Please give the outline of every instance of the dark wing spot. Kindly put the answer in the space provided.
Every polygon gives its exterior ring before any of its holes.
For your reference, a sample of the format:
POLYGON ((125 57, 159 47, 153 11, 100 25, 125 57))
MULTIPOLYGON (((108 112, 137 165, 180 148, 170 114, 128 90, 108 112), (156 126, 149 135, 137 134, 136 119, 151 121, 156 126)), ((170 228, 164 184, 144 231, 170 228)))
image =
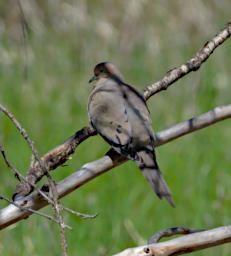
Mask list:
POLYGON ((116 135, 116 139, 118 140, 119 145, 121 145, 121 141, 118 135, 116 135))
POLYGON ((118 124, 116 130, 118 133, 122 133, 122 127, 119 123, 119 126, 118 124))
POLYGON ((120 130, 117 126, 116 130, 119 134, 122 133, 121 128, 120 130))
POLYGON ((119 129, 117 128, 116 128, 116 131, 119 133, 123 132, 119 129))

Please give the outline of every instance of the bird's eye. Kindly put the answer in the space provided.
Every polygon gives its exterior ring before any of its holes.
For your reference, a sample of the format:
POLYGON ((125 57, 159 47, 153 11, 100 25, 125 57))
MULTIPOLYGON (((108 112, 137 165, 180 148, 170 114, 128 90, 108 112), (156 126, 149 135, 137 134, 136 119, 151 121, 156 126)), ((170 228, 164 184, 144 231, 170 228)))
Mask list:
POLYGON ((101 69, 100 72, 101 73, 105 72, 101 69))

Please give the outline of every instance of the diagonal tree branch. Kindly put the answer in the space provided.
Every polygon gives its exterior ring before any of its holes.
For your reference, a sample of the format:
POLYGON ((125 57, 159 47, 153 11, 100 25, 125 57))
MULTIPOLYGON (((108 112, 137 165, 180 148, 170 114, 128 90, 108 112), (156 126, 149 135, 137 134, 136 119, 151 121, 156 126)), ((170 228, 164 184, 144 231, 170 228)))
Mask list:
MULTIPOLYGON (((51 150, 41 158, 41 161, 46 164, 47 171, 48 170, 53 170, 64 163, 69 159, 70 155, 74 153, 78 145, 85 140, 91 136, 93 136, 97 134, 97 133, 93 128, 89 126, 90 127, 85 127, 78 131, 72 136, 68 139, 62 144, 58 146, 51 150)), ((40 166, 38 162, 37 162, 30 168, 26 177, 24 178, 27 180, 20 183, 16 186, 16 190, 13 196, 13 199, 16 199, 18 197, 22 197, 29 194, 33 189, 33 185, 35 185, 45 174, 43 170, 40 166)))
POLYGON ((144 92, 144 95, 146 99, 148 99, 153 95, 163 90, 165 90, 171 85, 178 80, 189 73, 193 71, 197 71, 201 66, 209 57, 217 47, 223 43, 230 37, 231 33, 231 22, 228 22, 222 30, 209 41, 207 41, 201 49, 189 60, 185 63, 180 66, 180 67, 169 70, 165 76, 160 80, 151 85, 147 86, 144 92))
MULTIPOLYGON (((88 138, 97 134, 97 133, 91 126, 85 127, 79 131, 65 142, 49 152, 44 156, 41 159, 40 163, 36 163, 29 169, 26 177, 25 177, 28 182, 23 181, 17 185, 16 190, 12 198, 15 199, 18 197, 27 195, 33 190, 33 186, 45 175, 43 168, 41 168, 41 164, 45 164, 47 171, 53 170, 68 160, 70 155, 74 153, 77 146, 82 142, 88 138)), ((189 60, 184 64, 167 72, 167 73, 162 79, 151 85, 146 88, 144 92, 144 96, 147 100, 153 95, 161 90, 165 90, 172 84, 182 77, 186 75, 192 71, 195 71, 199 69, 203 62, 205 62, 217 47, 223 43, 230 37, 231 33, 231 22, 228 22, 224 28, 201 48, 196 54, 196 55, 189 60)), ((190 128, 183 126, 186 132, 190 128)), ((196 122, 200 122, 200 120, 193 120, 196 122)), ((159 136, 158 140, 162 140, 159 136)), ((177 132, 179 129, 177 126, 177 132)))
MULTIPOLYGON (((112 150, 110 150, 104 157, 98 160, 88 163, 84 165, 77 171, 63 180, 59 182, 56 186, 57 194, 59 198, 63 197, 83 185, 89 181, 111 169, 114 167, 119 165, 126 161, 126 159, 122 157, 112 150)), ((208 126, 220 121, 231 117, 231 104, 222 107, 218 107, 208 112, 176 125, 171 127, 156 134, 156 140, 155 145, 158 146, 162 145, 170 141, 208 126)), ((27 217, 33 213, 30 212, 22 211, 13 205, 10 205, 0 211, 0 230, 18 221, 27 217)), ((17 205, 18 204, 30 209, 37 210, 46 206, 48 203, 39 193, 35 191, 35 192, 26 197, 22 199, 17 201, 17 205)), ((68 144, 66 141, 65 147, 68 152, 68 148, 72 146, 75 140, 74 136, 70 138, 68 144)), ((56 157, 55 152, 60 152, 57 147, 54 151, 54 160, 56 157)), ((45 186, 45 191, 47 191, 47 186, 45 186)))
POLYGON ((171 127, 156 134, 156 141, 155 146, 158 146, 164 144, 189 133, 193 132, 211 125, 228 118, 231 118, 231 104, 220 106, 219 106, 199 116, 195 117, 192 118, 187 121, 182 122, 171 127))

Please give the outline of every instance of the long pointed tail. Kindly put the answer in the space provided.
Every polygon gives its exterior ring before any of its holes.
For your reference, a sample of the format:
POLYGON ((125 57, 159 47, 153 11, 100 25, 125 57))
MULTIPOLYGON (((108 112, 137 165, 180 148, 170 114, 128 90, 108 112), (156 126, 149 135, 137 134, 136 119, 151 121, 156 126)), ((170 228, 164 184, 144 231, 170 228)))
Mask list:
POLYGON ((147 150, 137 152, 137 157, 136 161, 143 174, 148 181, 151 185, 152 188, 160 199, 164 198, 168 201, 170 205, 174 207, 175 206, 170 190, 161 173, 155 158, 155 155, 154 150, 151 150, 147 149, 147 150))

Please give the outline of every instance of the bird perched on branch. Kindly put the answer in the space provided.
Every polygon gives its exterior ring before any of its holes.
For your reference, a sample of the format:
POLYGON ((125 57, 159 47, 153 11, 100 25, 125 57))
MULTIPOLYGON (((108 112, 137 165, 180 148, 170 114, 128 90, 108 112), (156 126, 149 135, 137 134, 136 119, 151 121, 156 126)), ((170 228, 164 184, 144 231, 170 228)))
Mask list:
POLYGON ((159 198, 165 198, 174 207, 174 203, 170 191, 161 173, 157 163, 154 148, 154 136, 151 124, 150 115, 143 95, 133 87, 123 82, 123 79, 121 74, 115 65, 109 62, 104 62, 96 65, 94 69, 94 75, 89 81, 89 83, 94 82, 94 87, 89 97, 88 106, 88 114, 92 125, 101 136, 112 146, 115 151, 129 159, 135 161, 159 198))

